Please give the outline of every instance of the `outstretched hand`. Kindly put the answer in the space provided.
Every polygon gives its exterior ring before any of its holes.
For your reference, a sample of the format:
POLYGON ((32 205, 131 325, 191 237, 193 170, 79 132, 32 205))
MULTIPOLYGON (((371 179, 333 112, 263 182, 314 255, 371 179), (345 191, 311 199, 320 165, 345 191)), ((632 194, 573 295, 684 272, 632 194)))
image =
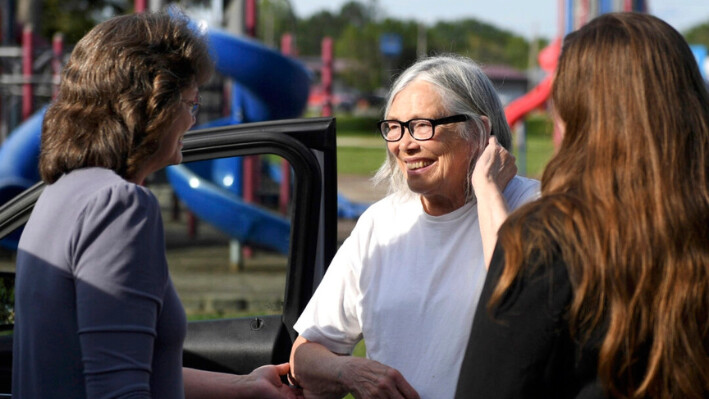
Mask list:
POLYGON ((283 364, 262 366, 256 369, 246 376, 247 384, 252 388, 253 398, 270 399, 299 399, 304 397, 301 391, 281 382, 281 377, 287 375, 290 368, 288 362, 283 364))
POLYGON ((491 136, 487 145, 478 159, 474 168, 472 176, 472 182, 473 188, 476 194, 483 192, 492 182, 496 185, 500 192, 504 191, 507 185, 517 172, 517 167, 515 163, 515 157, 508 151, 504 147, 500 145, 495 136, 491 136))

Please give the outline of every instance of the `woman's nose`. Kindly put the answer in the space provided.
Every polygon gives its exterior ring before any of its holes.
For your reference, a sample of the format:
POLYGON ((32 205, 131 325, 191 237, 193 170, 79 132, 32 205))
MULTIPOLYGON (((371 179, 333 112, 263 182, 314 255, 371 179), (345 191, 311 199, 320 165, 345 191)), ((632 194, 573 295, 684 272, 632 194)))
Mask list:
POLYGON ((414 149, 419 147, 419 142, 413 138, 409 131, 407 127, 404 131, 402 137, 399 142, 399 146, 400 150, 407 151, 414 149))

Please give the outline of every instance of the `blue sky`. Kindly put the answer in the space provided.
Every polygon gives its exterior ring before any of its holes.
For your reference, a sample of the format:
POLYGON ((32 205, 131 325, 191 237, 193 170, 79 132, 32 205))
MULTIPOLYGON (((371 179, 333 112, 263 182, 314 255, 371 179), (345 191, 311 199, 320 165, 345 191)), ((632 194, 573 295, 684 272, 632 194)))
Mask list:
MULTIPOLYGON (((378 5, 388 16, 416 20, 430 25, 440 20, 452 20, 467 17, 474 17, 512 31, 529 38, 535 35, 550 38, 558 34, 558 14, 559 0, 379 0, 378 5)), ((709 0, 647 0, 650 13, 664 20, 681 31, 700 23, 709 22, 709 0)), ((300 17, 305 17, 324 9, 336 12, 347 0, 290 0, 295 12, 300 17)), ((369 0, 359 0, 365 3, 369 0)))

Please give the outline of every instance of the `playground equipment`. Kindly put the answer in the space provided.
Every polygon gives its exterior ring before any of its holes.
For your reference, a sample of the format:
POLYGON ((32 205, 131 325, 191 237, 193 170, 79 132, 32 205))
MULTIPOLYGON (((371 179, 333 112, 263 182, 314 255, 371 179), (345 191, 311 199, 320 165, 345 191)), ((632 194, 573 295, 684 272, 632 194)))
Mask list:
MULTIPOLYGON (((306 104, 309 88, 309 75, 306 69, 295 61, 248 38, 238 37, 216 29, 210 29, 207 33, 210 49, 214 57, 217 71, 233 79, 231 115, 198 127, 212 127, 266 120, 294 118, 302 114, 306 104)), ((245 202, 240 198, 243 194, 242 180, 243 158, 226 158, 198 164, 195 168, 188 165, 175 165, 167 168, 167 176, 176 194, 194 214, 214 225, 243 244, 264 247, 287 254, 290 226, 287 218, 245 202)))
MULTIPOLYGON (((309 75, 306 69, 295 61, 248 38, 239 37, 211 28, 206 34, 209 45, 219 72, 237 82, 232 92, 232 114, 226 118, 215 120, 201 127, 226 125, 252 121, 293 118, 301 115, 306 104, 309 87, 309 75)), ((231 236, 245 243, 268 248, 284 253, 288 251, 287 237, 290 226, 287 218, 246 203, 239 199, 241 192, 241 158, 227 158, 200 164, 198 171, 190 170, 188 166, 181 165, 168 168, 168 177, 178 196, 194 214, 218 227, 231 236), (236 213, 240 215, 230 227, 224 222, 236 213), (215 213, 214 209, 222 209, 220 214, 215 213)), ((39 181, 37 165, 41 127, 44 109, 30 117, 12 133, 0 148, 0 204, 39 181)), ((16 246, 16 242, 6 241, 9 246, 16 246)))
MULTIPOLYGON (((547 74, 532 90, 525 95, 513 101, 504 109, 508 123, 513 128, 517 127, 527 114, 543 106, 550 97, 554 74, 561 47, 562 37, 585 24, 595 17, 605 13, 621 11, 632 11, 647 12, 647 2, 643 0, 625 0, 621 1, 609 0, 560 0, 559 25, 559 36, 540 52, 538 59, 540 68, 547 74)), ((525 133, 522 125, 517 131, 516 139, 519 152, 523 155, 519 158, 521 164, 525 164, 524 157, 525 133)), ((561 143, 561 135, 555 125, 554 138, 555 147, 561 143)))
MULTIPOLYGON (((267 120, 295 118, 302 114, 307 102, 310 79, 309 72, 299 63, 249 38, 239 37, 217 29, 208 29, 205 34, 218 72, 234 81, 231 91, 231 111, 228 116, 210 121, 197 128, 212 127, 267 120)), ((289 221, 285 216, 244 201, 244 169, 246 165, 243 158, 225 158, 188 165, 180 165, 167 168, 167 176, 176 194, 197 217, 210 223, 241 243, 286 253, 288 249, 289 221)), ((0 205, 40 180, 37 169, 40 135, 44 108, 28 119, 11 133, 0 149, 0 205)), ((340 195, 340 209, 338 213, 341 217, 357 218, 368 205, 355 203, 340 195)), ((279 170, 266 165, 265 169, 274 181, 290 180, 290 167, 279 170)), ((16 248, 19 233, 2 242, 5 247, 16 248)))

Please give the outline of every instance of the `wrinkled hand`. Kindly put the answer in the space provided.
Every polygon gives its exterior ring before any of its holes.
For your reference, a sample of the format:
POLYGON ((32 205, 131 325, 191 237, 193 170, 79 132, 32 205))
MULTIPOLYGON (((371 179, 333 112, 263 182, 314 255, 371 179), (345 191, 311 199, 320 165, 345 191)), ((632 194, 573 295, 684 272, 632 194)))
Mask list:
MULTIPOLYGON (((383 399, 393 398, 398 399, 419 399, 419 395, 405 379, 399 371, 375 361, 363 358, 353 357, 348 357, 346 365, 340 370, 347 375, 340 376, 351 389, 353 396, 358 399, 372 398, 383 399)), ((305 393, 306 398, 310 398, 306 389, 305 393)))
POLYGON ((478 159, 475 165, 472 176, 472 184, 476 195, 488 188, 490 183, 495 183, 501 193, 505 188, 509 182, 517 173, 517 167, 515 163, 515 157, 508 151, 498 143, 496 137, 491 136, 487 145, 478 159))
POLYGON ((249 375, 245 376, 252 388, 253 398, 270 399, 298 399, 303 398, 302 392, 283 383, 280 377, 287 374, 290 368, 289 363, 284 363, 277 365, 268 365, 260 367, 251 372, 249 375))

